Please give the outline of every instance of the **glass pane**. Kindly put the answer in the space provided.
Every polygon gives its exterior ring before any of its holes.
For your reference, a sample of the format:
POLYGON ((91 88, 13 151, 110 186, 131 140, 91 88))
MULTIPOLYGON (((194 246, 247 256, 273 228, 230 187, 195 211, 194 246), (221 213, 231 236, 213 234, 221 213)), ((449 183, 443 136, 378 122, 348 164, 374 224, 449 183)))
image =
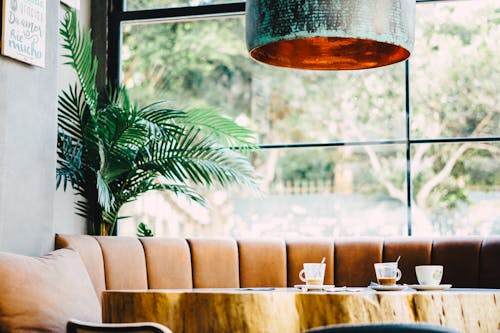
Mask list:
POLYGON ((258 133, 259 143, 350 141, 393 139, 404 139, 405 131, 404 92, 404 63, 370 70, 354 71, 308 71, 277 68, 255 62, 249 58, 245 45, 244 20, 240 18, 125 26, 122 55, 123 79, 133 98, 144 104, 161 99, 170 99, 175 107, 214 107, 240 123, 251 128, 258 133))
POLYGON ((264 149, 254 153, 252 160, 260 175, 262 193, 258 195, 235 189, 228 191, 214 191, 206 193, 211 206, 209 210, 188 203, 167 193, 150 193, 124 208, 121 214, 134 217, 120 222, 119 233, 123 235, 134 235, 137 223, 145 222, 160 236, 194 237, 198 236, 273 237, 322 236, 328 237, 360 235, 374 235, 387 236, 404 235, 406 231, 405 156, 404 145, 378 146, 327 148, 264 149))
POLYGON ((126 9, 127 11, 140 10, 152 9, 165 8, 176 7, 195 6, 216 4, 237 2, 239 1, 223 0, 125 0, 126 9))
POLYGON ((467 143, 439 144, 424 144, 414 145, 412 151, 412 173, 413 177, 412 186, 413 197, 412 206, 412 218, 415 235, 485 235, 500 234, 500 143, 481 143, 469 142, 467 143))
POLYGON ((500 42, 500 2, 493 0, 484 0, 480 1, 458 1, 417 4, 417 23, 415 49, 410 61, 412 118, 411 127, 413 138, 500 136, 500 95, 499 91, 500 73, 500 58, 498 54, 500 42))

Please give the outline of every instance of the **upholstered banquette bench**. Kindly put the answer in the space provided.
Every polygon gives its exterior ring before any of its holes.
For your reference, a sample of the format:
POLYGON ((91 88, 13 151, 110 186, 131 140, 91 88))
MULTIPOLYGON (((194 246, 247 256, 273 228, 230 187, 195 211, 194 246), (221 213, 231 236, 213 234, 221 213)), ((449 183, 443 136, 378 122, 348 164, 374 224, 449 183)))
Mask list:
POLYGON ((443 283, 451 283, 455 287, 500 288, 500 236, 481 238, 379 238, 314 239, 292 240, 266 239, 207 239, 104 237, 95 237, 83 235, 56 235, 56 250, 43 257, 30 257, 8 253, 0 253, 0 332, 24 333, 29 332, 101 332, 170 332, 167 328, 155 323, 121 324, 100 324, 101 318, 100 298, 103 290, 213 288, 264 287, 288 287, 302 283, 297 276, 304 262, 319 262, 324 256, 326 260, 325 283, 341 286, 365 286, 375 280, 373 262, 392 261, 401 256, 399 263, 403 275, 401 283, 417 283, 413 266, 424 264, 444 264, 443 283))
POLYGON ((500 237, 424 238, 363 238, 290 240, 270 239, 221 239, 198 238, 191 239, 169 238, 96 237, 81 235, 56 235, 56 248, 72 248, 79 253, 88 271, 96 292, 100 296, 102 290, 212 288, 265 287, 290 287, 301 283, 298 276, 304 262, 319 262, 322 258, 326 258, 325 284, 334 284, 338 286, 366 286, 375 279, 373 262, 392 261, 401 256, 399 263, 402 273, 401 283, 417 284, 414 266, 426 264, 439 264, 444 266, 443 283, 451 283, 455 287, 500 288, 500 237))

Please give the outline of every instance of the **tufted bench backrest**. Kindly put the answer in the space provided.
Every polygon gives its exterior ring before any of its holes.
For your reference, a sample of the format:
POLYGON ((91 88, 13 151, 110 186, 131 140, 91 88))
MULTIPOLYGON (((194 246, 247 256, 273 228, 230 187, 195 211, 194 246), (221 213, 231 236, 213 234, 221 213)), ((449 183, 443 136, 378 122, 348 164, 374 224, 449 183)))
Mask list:
POLYGON ((445 266, 442 283, 450 283, 457 287, 500 288, 500 236, 482 238, 470 237, 438 238, 434 239, 402 237, 394 238, 371 238, 303 239, 297 240, 263 239, 198 238, 190 239, 170 238, 96 237, 83 235, 56 235, 56 248, 70 247, 79 252, 88 270, 98 296, 105 289, 174 289, 197 288, 278 287, 292 286, 302 282, 297 278, 303 262, 319 262, 322 257, 326 258, 325 284, 334 284, 338 286, 365 286, 375 279, 373 262, 392 261, 401 256, 399 264, 402 271, 402 283, 417 283, 414 266, 425 264, 441 264, 445 266))

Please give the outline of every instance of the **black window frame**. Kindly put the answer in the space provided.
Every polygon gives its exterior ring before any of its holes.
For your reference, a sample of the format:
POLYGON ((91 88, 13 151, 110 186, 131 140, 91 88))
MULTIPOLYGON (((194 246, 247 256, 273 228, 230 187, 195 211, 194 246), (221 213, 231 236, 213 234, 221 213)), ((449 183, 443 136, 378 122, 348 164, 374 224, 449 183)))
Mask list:
MULTIPOLYGON (((120 81, 121 63, 122 27, 123 23, 148 23, 158 21, 169 21, 194 20, 199 19, 233 17, 243 16, 245 12, 245 2, 235 2, 218 4, 183 7, 160 8, 128 11, 125 5, 125 0, 108 0, 104 12, 101 4, 92 7, 92 12, 97 11, 101 12, 93 21, 94 31, 97 22, 98 28, 102 29, 102 18, 99 20, 100 15, 105 15, 107 35, 106 40, 102 42, 106 49, 106 72, 104 80, 113 85, 117 85, 120 81)), ((427 144, 473 142, 500 142, 500 136, 468 137, 412 139, 410 124, 411 113, 410 96, 410 58, 405 63, 405 138, 393 140, 351 141, 338 141, 311 143, 259 144, 260 149, 284 149, 322 147, 357 146, 370 145, 374 146, 393 145, 405 145, 406 155, 406 173, 407 227, 407 236, 412 236, 412 200, 411 149, 412 145, 427 144)), ((462 0, 416 0, 416 3, 441 2, 456 2, 462 0)))

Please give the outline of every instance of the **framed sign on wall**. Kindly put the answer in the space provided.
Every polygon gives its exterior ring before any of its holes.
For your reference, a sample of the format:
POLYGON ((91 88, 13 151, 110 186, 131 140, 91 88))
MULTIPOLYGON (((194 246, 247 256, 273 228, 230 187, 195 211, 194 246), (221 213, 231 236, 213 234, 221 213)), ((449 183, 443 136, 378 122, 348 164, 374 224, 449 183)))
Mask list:
POLYGON ((23 62, 41 67, 45 67, 46 28, 46 0, 3 0, 2 19, 1 54, 16 59, 23 62))

